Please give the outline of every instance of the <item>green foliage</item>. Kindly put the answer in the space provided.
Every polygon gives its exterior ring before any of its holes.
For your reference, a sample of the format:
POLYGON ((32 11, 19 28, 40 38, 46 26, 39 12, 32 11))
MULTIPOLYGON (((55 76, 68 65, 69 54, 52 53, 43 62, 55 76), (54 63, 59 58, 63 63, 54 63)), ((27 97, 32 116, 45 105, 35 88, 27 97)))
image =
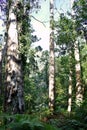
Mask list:
POLYGON ((86 117, 87 113, 87 110, 85 109, 86 110, 82 109, 84 107, 78 109, 78 107, 75 112, 75 113, 72 114, 68 116, 67 114, 65 115, 62 114, 64 113, 59 113, 58 115, 58 112, 55 118, 55 115, 53 116, 54 117, 49 119, 49 123, 56 127, 60 130, 86 130, 87 128, 87 115, 86 117))
POLYGON ((72 19, 70 19, 67 17, 61 14, 60 16, 60 20, 57 22, 56 22, 55 26, 58 30, 57 29, 58 34, 56 38, 57 39, 56 44, 61 45, 65 44, 70 46, 75 40, 75 39, 77 35, 76 31, 75 30, 75 26, 74 28, 75 25, 72 19))
POLYGON ((76 21, 75 23, 76 25, 76 29, 80 36, 83 32, 85 39, 87 39, 87 30, 86 26, 87 20, 87 12, 86 14, 87 10, 87 1, 85 0, 77 0, 79 1, 75 1, 73 7, 75 13, 75 17, 74 17, 76 21))
MULTIPOLYGON (((23 130, 75 130, 87 130, 87 100, 86 102, 87 96, 87 92, 85 91, 84 97, 84 101, 81 107, 80 108, 76 107, 75 106, 75 93, 76 95, 75 88, 75 74, 74 67, 73 67, 75 63, 74 58, 71 59, 73 72, 73 96, 72 111, 71 116, 67 118, 61 115, 66 114, 67 107, 68 91, 67 93, 69 82, 69 67, 70 69, 69 62, 69 49, 74 46, 73 45, 74 41, 76 40, 78 36, 84 39, 83 35, 82 37, 81 37, 81 33, 77 33, 80 26, 81 27, 82 27, 81 23, 86 19, 87 19, 87 10, 85 0, 79 0, 73 8, 77 13, 76 18, 76 22, 73 22, 73 19, 69 17, 63 16, 65 15, 60 15, 60 19, 58 22, 50 21, 51 22, 51 26, 54 30, 54 26, 55 26, 57 33, 57 35, 55 35, 56 39, 56 44, 58 45, 59 49, 58 51, 65 51, 68 53, 64 53, 55 58, 55 88, 56 92, 55 93, 55 112, 59 113, 63 113, 60 115, 62 116, 57 116, 57 118, 53 117, 52 118, 54 119, 49 119, 48 118, 47 123, 42 122, 36 117, 34 116, 39 115, 40 119, 50 115, 51 114, 48 107, 48 88, 49 84, 48 77, 48 72, 49 62, 48 64, 49 55, 48 51, 45 51, 41 52, 41 56, 37 53, 40 52, 32 48, 32 42, 36 41, 37 37, 32 36, 33 28, 32 30, 31 22, 30 18, 27 15, 23 14, 23 3, 19 2, 18 7, 17 14, 18 26, 22 29, 18 30, 19 36, 20 49, 19 49, 22 61, 23 75, 24 83, 24 87, 25 109, 25 113, 33 114, 31 115, 33 116, 23 115, 11 115, 13 116, 6 115, 2 115, 0 118, 0 130, 23 130), (65 46, 66 48, 62 47, 65 46)), ((83 42, 80 42, 80 46, 82 47, 81 52, 82 75, 83 83, 84 81, 84 86, 87 86, 87 45, 84 45, 83 42), (82 46, 81 44, 83 44, 83 48, 82 46)), ((30 5, 26 5, 26 9, 30 9, 30 5)), ((2 105, 0 108, 0 113, 2 113, 2 105)), ((0 99, 1 103, 3 99, 0 99)), ((87 89, 86 87, 85 90, 87 89)))
POLYGON ((23 77, 24 81, 24 90, 25 98, 24 96, 25 100, 25 107, 27 112, 30 113, 34 111, 38 111, 39 108, 40 111, 40 107, 41 109, 43 105, 43 101, 42 101, 45 96, 43 95, 45 94, 42 94, 42 91, 44 92, 45 91, 43 87, 41 90, 41 86, 42 88, 43 86, 44 85, 40 84, 42 80, 40 76, 41 76, 41 72, 37 72, 39 71, 36 54, 37 51, 33 48, 32 47, 32 42, 35 42, 37 39, 38 41, 37 36, 33 36, 32 34, 34 30, 33 29, 32 27, 30 18, 28 14, 26 16, 27 10, 28 8, 28 12, 30 8, 29 6, 29 2, 27 5, 26 3, 25 12, 24 11, 22 7, 23 7, 23 3, 21 2, 20 1, 18 5, 17 16, 19 29, 18 34, 19 32, 19 41, 20 45, 19 49, 22 62, 23 77), (42 95, 41 97, 41 93, 42 95), (38 106, 38 108, 36 107, 38 106), (39 88, 40 87, 40 90, 39 88))
POLYGON ((87 45, 83 45, 85 46, 81 49, 81 56, 82 62, 81 60, 82 68, 83 80, 83 81, 85 84, 86 86, 87 84, 87 65, 86 67, 87 63, 87 45))
POLYGON ((62 115, 58 115, 58 119, 53 117, 53 120, 52 118, 50 119, 49 119, 48 123, 42 122, 41 122, 37 116, 33 115, 32 116, 26 115, 1 115, 0 118, 0 130, 16 130, 14 129, 19 130, 23 130, 21 129, 26 130, 85 130, 87 129, 87 110, 85 109, 86 111, 85 111, 83 109, 79 109, 77 110, 78 112, 74 114, 76 115, 69 117, 71 118, 68 118, 62 115), (80 111, 80 115, 79 113, 80 111), (84 114, 81 114, 82 113, 84 114))
POLYGON ((27 112, 29 113, 36 112, 40 113, 40 115, 43 115, 45 111, 46 112, 49 113, 47 112, 48 106, 48 51, 42 51, 44 52, 38 51, 34 52, 32 48, 31 50, 31 46, 29 51, 28 49, 29 58, 27 54, 27 63, 25 63, 24 76, 24 86, 25 84, 24 88, 25 102, 25 107, 27 112))
POLYGON ((64 130, 68 129, 66 130, 77 130, 75 129, 79 130, 81 129, 85 130, 83 128, 83 124, 82 123, 78 121, 73 119, 74 120, 69 120, 69 119, 65 121, 63 127, 62 125, 62 130, 66 129, 64 130))
POLYGON ((7 120, 7 124, 6 121, 4 125, 4 123, 2 124, 0 124, 0 128, 1 128, 0 130, 2 129, 3 130, 4 130, 5 127, 5 130, 10 130, 8 129, 12 130, 16 130, 14 129, 19 130, 57 130, 55 127, 49 124, 41 122, 36 116, 36 119, 34 115, 34 117, 26 115, 13 115, 11 116, 5 115, 1 117, 3 118, 1 119, 3 119, 7 120))
POLYGON ((56 92, 55 95, 56 93, 55 98, 55 104, 56 110, 57 112, 62 111, 65 109, 66 109, 67 105, 67 98, 68 98, 66 94, 67 93, 67 89, 69 84, 68 82, 69 68, 68 60, 68 56, 61 56, 63 57, 56 58, 56 63, 55 61, 56 67, 55 82, 56 87, 55 88, 56 92))

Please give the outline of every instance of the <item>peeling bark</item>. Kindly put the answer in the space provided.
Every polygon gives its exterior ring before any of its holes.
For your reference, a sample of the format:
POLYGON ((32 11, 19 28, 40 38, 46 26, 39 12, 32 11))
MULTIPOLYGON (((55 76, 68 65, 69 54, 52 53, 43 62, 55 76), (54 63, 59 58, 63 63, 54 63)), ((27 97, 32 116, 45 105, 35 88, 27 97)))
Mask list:
POLYGON ((8 22, 9 20, 8 30, 7 47, 7 56, 6 73, 6 94, 5 92, 6 96, 5 106, 6 111, 14 114, 15 113, 23 113, 24 109, 23 91, 23 85, 22 76, 21 61, 18 49, 19 49, 18 38, 18 31, 17 24, 16 13, 18 0, 12 0, 12 2, 10 6, 9 11, 8 22))

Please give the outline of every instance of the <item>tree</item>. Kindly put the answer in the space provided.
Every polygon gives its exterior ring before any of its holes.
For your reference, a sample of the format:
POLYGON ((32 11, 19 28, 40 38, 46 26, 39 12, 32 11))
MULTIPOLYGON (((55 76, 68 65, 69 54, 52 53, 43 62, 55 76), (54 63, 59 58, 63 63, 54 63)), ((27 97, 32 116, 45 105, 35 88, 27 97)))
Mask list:
POLYGON ((69 59, 69 81, 68 94, 69 95, 68 98, 69 96, 68 101, 68 111, 70 115, 72 108, 72 94, 73 84, 72 79, 73 81, 72 76, 73 73, 72 68, 72 49, 69 50, 69 56, 70 54, 69 59))
POLYGON ((83 90, 81 76, 81 68, 80 59, 79 46, 78 41, 75 41, 74 48, 75 61, 76 61, 75 67, 76 75, 76 103, 79 107, 82 103, 83 101, 83 90))
MULTIPOLYGON (((79 11, 78 14, 74 14, 76 13, 78 9, 81 9, 78 7, 82 7, 80 6, 76 6, 81 3, 80 2, 84 3, 86 1, 83 0, 83 2, 81 1, 76 1, 74 2, 73 0, 72 5, 73 3, 72 8, 73 6, 72 11, 72 15, 74 19, 74 24, 73 28, 75 29, 75 33, 76 37, 74 43, 74 49, 75 63, 76 78, 76 103, 79 107, 82 103, 83 101, 83 89, 81 75, 81 65, 80 61, 81 57, 80 59, 79 43, 79 37, 81 36, 78 36, 78 31, 77 31, 80 26, 82 21, 83 21, 82 19, 80 16, 81 19, 79 19, 78 15, 79 17, 79 11)), ((80 11, 81 11, 81 15, 83 11, 82 12, 82 8, 80 11)))
POLYGON ((11 113, 23 113, 24 109, 23 91, 23 83, 22 76, 21 61, 19 51, 18 31, 17 24, 18 26, 17 21, 17 8, 19 1, 17 0, 12 0, 10 4, 10 0, 8 3, 9 7, 8 14, 8 20, 7 31, 8 35, 7 40, 7 55, 6 72, 6 80, 5 97, 5 103, 4 110, 11 113))
POLYGON ((52 112, 54 109, 54 77, 55 73, 54 70, 55 72, 54 61, 54 0, 50 0, 50 44, 49 48, 50 46, 49 59, 49 107, 52 112))
POLYGON ((68 66, 67 70, 68 74, 67 72, 68 80, 68 112, 71 113, 72 103, 72 91, 74 86, 73 83, 73 75, 74 71, 73 73, 74 68, 74 64, 73 59, 74 61, 73 56, 74 56, 73 49, 73 45, 75 38, 74 34, 73 33, 74 29, 73 31, 73 23, 72 19, 70 19, 66 16, 63 15, 65 14, 60 14, 60 18, 58 22, 56 22, 56 31, 58 32, 56 38, 56 43, 59 48, 59 57, 63 57, 67 56, 68 58, 68 64, 67 68, 68 66))

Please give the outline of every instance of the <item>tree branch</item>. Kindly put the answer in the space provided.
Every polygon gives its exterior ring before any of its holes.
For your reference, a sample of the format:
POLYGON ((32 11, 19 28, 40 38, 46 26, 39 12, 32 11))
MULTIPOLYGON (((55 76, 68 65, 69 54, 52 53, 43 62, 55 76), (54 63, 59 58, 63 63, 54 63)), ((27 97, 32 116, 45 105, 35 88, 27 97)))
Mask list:
POLYGON ((36 18, 37 17, 32 16, 31 17, 42 24, 43 24, 44 27, 46 27, 46 24, 45 26, 44 22, 41 21, 36 18))

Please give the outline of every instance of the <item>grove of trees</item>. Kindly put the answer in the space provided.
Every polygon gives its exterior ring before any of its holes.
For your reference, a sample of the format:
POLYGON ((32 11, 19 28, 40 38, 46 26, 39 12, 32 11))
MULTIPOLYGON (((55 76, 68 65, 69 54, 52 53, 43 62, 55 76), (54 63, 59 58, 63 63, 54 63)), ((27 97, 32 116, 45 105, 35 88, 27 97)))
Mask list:
MULTIPOLYGON (((60 13, 58 19, 55 19, 55 0, 49 0, 49 34, 49 50, 43 50, 42 46, 32 47, 32 44, 40 40, 37 35, 33 35, 34 29, 31 23, 32 12, 34 11, 37 13, 40 11, 43 1, 39 0, 0 0, 0 14, 1 12, 0 18, 3 22, 0 28, 5 28, 4 33, 0 32, 0 94, 0 130, 54 130, 87 130, 87 67, 87 21, 87 0, 72 0, 70 10, 66 13, 60 13)), ((34 19, 44 24, 44 22, 40 21, 33 16, 34 19)), ((47 44, 45 40, 45 44, 47 44)))

